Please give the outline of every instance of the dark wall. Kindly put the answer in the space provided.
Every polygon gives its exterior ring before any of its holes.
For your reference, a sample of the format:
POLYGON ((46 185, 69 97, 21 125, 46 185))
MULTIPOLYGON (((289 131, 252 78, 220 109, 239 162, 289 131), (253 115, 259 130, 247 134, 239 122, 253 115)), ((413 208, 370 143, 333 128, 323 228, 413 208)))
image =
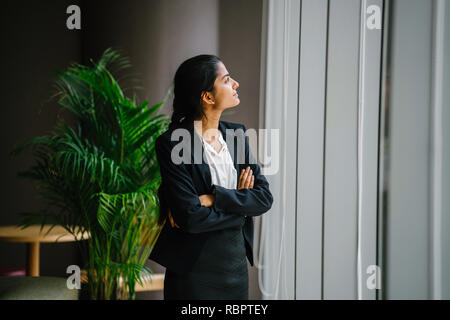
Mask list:
MULTIPOLYGON (((109 1, 103 0, 96 1, 84 1, 83 6, 85 21, 83 32, 83 49, 84 57, 96 57, 105 49, 110 46, 122 48, 131 59, 133 66, 133 71, 140 74, 143 89, 138 92, 140 98, 148 100, 153 105, 162 101, 171 85, 172 79, 178 65, 184 60, 194 55, 205 53, 218 54, 218 27, 217 23, 218 7, 218 0, 192 0, 188 1, 180 0, 138 0, 125 2, 118 0, 109 1)), ((171 99, 161 112, 171 114, 171 99)))
MULTIPOLYGON (((1 138, 0 146, 1 172, 1 203, 0 226, 19 223, 18 211, 34 211, 43 206, 42 201, 36 198, 37 193, 30 181, 16 178, 17 172, 28 168, 34 162, 28 151, 15 158, 11 158, 9 154, 15 144, 33 136, 42 135, 53 126, 56 118, 56 107, 54 103, 45 103, 54 91, 52 87, 52 73, 59 69, 64 69, 70 61, 79 61, 81 57, 81 32, 66 29, 66 9, 69 5, 78 3, 79 1, 56 0, 43 2, 33 1, 2 1, 2 6, 0 24, 2 49, 1 50, 1 68, 2 72, 1 83, 2 101, 0 122, 1 138)), ((42 244, 41 249, 41 275, 56 275, 65 276, 66 267, 71 264, 79 264, 78 252, 74 243, 42 244)), ((8 243, 0 243, 0 265, 11 264, 25 266, 26 249, 24 244, 8 243)))
POLYGON ((219 54, 233 78, 239 82, 239 98, 241 102, 237 107, 232 109, 233 114, 224 116, 222 119, 245 124, 247 128, 253 128, 257 129, 259 126, 259 110, 261 47, 262 15, 262 0, 225 0, 219 2, 219 54))

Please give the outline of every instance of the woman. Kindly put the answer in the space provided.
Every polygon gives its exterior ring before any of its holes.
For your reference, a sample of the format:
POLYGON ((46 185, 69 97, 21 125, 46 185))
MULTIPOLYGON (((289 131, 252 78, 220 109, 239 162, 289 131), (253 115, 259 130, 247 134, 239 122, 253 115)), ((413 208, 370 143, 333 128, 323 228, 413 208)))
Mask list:
POLYGON ((170 222, 165 224, 150 256, 151 259, 166 267, 164 286, 164 299, 248 299, 248 274, 246 256, 253 266, 253 216, 260 215, 268 211, 273 201, 266 178, 262 174, 249 149, 248 142, 243 133, 245 129, 244 125, 221 121, 220 116, 224 110, 237 106, 240 102, 237 94, 238 82, 231 78, 224 64, 218 57, 211 55, 200 55, 189 59, 182 63, 175 74, 173 112, 169 129, 158 138, 155 145, 162 181, 158 194, 160 201, 160 223, 164 222, 168 218, 170 222), (184 162, 174 161, 174 154, 179 154, 176 129, 182 129, 188 134, 187 149, 180 149, 184 162), (202 160, 199 164, 195 159, 194 152, 196 141, 202 146, 202 160), (246 155, 243 162, 238 164, 237 154, 241 145, 246 155), (237 143, 229 144, 230 139, 237 143), (226 129, 232 129, 230 135, 226 129), (172 152, 177 145, 177 152, 172 152))

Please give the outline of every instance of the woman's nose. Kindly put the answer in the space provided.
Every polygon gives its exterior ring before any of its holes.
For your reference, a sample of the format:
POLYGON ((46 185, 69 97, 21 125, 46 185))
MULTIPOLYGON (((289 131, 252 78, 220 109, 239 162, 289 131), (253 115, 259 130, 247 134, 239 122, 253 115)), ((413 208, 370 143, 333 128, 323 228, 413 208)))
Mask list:
POLYGON ((234 81, 234 89, 235 89, 239 87, 239 83, 235 80, 234 81))

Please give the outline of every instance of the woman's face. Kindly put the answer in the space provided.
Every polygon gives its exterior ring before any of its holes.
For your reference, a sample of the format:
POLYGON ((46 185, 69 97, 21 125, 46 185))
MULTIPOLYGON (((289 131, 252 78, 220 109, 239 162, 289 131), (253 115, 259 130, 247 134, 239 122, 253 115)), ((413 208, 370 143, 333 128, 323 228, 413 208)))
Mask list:
POLYGON ((229 108, 233 107, 239 104, 240 102, 236 89, 239 87, 239 83, 232 78, 223 63, 219 61, 217 66, 218 68, 218 75, 215 81, 214 86, 214 96, 212 101, 214 101, 214 108, 223 110, 229 108))

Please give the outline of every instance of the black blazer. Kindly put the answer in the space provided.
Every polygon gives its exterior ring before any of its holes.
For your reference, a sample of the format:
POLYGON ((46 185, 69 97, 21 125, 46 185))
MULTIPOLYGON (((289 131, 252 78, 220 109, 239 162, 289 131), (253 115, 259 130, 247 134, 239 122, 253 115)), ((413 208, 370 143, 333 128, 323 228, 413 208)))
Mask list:
POLYGON ((156 139, 155 145, 162 181, 161 186, 167 203, 175 221, 180 228, 173 227, 167 220, 149 257, 153 260, 170 270, 181 272, 190 271, 209 237, 217 230, 243 225, 243 232, 245 240, 247 258, 253 267, 253 237, 254 233, 253 216, 258 216, 268 211, 272 206, 273 198, 267 181, 249 148, 248 139, 244 134, 246 130, 245 126, 231 122, 219 121, 219 128, 226 142, 239 177, 240 171, 250 165, 255 178, 253 189, 236 189, 228 189, 212 184, 211 173, 204 152, 200 138, 195 132, 193 121, 184 121, 172 126, 156 139), (190 141, 190 147, 176 149, 179 155, 190 162, 188 163, 175 164, 171 159, 172 148, 177 145, 189 146, 190 141), (215 192, 215 201, 212 207, 202 206, 198 196, 204 194, 210 194, 215 192), (171 141, 172 132, 178 128, 188 129, 190 139, 179 138, 175 141, 171 141), (201 157, 197 157, 194 162, 194 139, 197 146, 201 146, 201 157), (228 134, 226 129, 242 129, 228 134), (242 151, 238 160, 238 147, 242 151), (184 149, 191 152, 184 155, 184 149), (245 160, 241 155, 245 155, 245 160))

